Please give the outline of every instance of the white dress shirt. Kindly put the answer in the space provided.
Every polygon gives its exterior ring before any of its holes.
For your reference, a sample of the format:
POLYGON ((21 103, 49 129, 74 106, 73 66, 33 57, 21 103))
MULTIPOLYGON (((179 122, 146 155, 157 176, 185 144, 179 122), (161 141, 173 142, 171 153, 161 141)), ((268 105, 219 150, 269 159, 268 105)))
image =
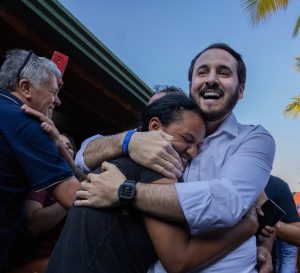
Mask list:
MULTIPOLYGON (((232 113, 221 125, 216 132, 206 138, 199 154, 185 171, 184 178, 185 183, 177 183, 176 188, 180 204, 191 230, 191 234, 195 234, 213 228, 218 228, 231 226, 238 222, 253 204, 257 197, 264 189, 267 183, 272 167, 275 150, 275 144, 273 138, 263 127, 259 126, 242 125, 238 123, 234 115, 232 113)), ((235 272, 244 273, 256 272, 256 244, 254 236, 239 247, 215 263, 204 269, 195 270, 192 272, 201 272, 210 273, 214 272, 229 273, 235 272)), ((148 273, 160 273, 165 272, 161 264, 158 262, 149 269, 148 273)))
POLYGON ((86 174, 91 173, 89 172, 93 172, 96 170, 92 170, 87 166, 85 165, 84 160, 84 152, 88 144, 94 140, 98 138, 102 137, 102 135, 98 134, 84 140, 82 143, 80 148, 76 155, 75 160, 75 165, 77 166, 86 174))

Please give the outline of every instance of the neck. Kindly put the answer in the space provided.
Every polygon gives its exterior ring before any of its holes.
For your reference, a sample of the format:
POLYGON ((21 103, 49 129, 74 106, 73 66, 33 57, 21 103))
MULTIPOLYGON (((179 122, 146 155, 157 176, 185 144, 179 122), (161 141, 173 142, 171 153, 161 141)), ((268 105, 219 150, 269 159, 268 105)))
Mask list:
POLYGON ((229 113, 225 115, 225 116, 218 120, 214 121, 206 121, 206 137, 214 133, 219 127, 223 122, 231 113, 230 111, 229 113))
POLYGON ((14 90, 15 91, 11 91, 11 94, 18 98, 19 99, 24 103, 26 103, 24 97, 23 98, 19 92, 14 90))

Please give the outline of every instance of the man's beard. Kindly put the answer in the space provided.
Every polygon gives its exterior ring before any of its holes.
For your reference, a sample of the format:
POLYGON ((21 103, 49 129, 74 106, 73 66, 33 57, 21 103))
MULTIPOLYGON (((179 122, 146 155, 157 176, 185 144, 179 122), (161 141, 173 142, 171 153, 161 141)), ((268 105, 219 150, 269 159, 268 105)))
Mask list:
MULTIPOLYGON (((236 104, 239 99, 239 87, 238 85, 234 93, 230 95, 225 103, 225 105, 220 110, 206 111, 202 109, 201 109, 200 105, 198 105, 201 113, 205 121, 214 122, 212 121, 217 121, 221 119, 226 116, 226 115, 232 111, 236 104)), ((192 100, 193 100, 197 103, 193 97, 194 96, 191 96, 192 100)))

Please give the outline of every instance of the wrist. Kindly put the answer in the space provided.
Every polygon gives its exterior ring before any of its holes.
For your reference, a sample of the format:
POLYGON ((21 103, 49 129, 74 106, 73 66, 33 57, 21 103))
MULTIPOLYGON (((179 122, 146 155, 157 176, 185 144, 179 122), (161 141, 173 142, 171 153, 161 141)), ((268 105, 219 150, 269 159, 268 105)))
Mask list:
POLYGON ((120 203, 126 205, 130 205, 135 201, 136 195, 136 184, 137 182, 133 180, 126 179, 119 187, 117 192, 118 196, 118 199, 120 203))
POLYGON ((121 145, 122 150, 122 154, 124 155, 128 155, 128 149, 131 138, 136 131, 137 130, 133 129, 128 131, 127 131, 123 139, 122 146, 121 145))

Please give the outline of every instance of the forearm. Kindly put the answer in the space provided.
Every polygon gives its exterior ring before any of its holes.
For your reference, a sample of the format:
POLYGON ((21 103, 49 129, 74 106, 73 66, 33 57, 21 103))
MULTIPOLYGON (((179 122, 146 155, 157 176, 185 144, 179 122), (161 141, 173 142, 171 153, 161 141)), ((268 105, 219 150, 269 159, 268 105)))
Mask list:
POLYGON ((107 161, 118 157, 122 155, 121 144, 122 142, 124 137, 124 133, 123 133, 111 136, 107 136, 95 139, 95 140, 88 144, 84 152, 84 161, 85 165, 91 169, 94 169, 100 166, 103 161, 107 161))
POLYGON ((178 198, 174 184, 153 184, 137 183, 137 196, 134 205, 136 208, 146 213, 162 219, 166 219, 172 221, 178 222, 185 223, 185 217, 179 203, 178 198))
POLYGON ((300 246, 300 223, 291 223, 287 224, 282 222, 279 222, 276 226, 276 233, 277 235, 281 240, 291 244, 293 244, 297 246, 300 246))
POLYGON ((26 220, 26 230, 30 236, 37 236, 43 234, 47 232, 53 228, 66 216, 67 212, 59 203, 55 203, 49 206, 45 207, 44 207, 32 213, 26 220))
POLYGON ((253 236, 254 232, 249 225, 247 226, 243 224, 238 224, 232 228, 227 228, 219 230, 219 234, 217 234, 213 237, 199 236, 192 238, 188 244, 185 245, 187 246, 180 251, 182 251, 181 255, 183 255, 182 261, 184 265, 185 264, 183 272, 186 272, 196 267, 206 267, 211 263, 219 259, 228 253, 235 249, 252 236, 253 236), (201 255, 197 255, 198 252, 201 255))
POLYGON ((189 231, 184 229, 181 227, 158 221, 152 218, 146 218, 145 221, 149 234, 160 260, 167 272, 186 272, 197 267, 205 267, 216 260, 233 250, 249 238, 255 233, 257 225, 242 221, 234 227, 215 231, 213 236, 206 234, 199 236, 190 236, 189 231))

